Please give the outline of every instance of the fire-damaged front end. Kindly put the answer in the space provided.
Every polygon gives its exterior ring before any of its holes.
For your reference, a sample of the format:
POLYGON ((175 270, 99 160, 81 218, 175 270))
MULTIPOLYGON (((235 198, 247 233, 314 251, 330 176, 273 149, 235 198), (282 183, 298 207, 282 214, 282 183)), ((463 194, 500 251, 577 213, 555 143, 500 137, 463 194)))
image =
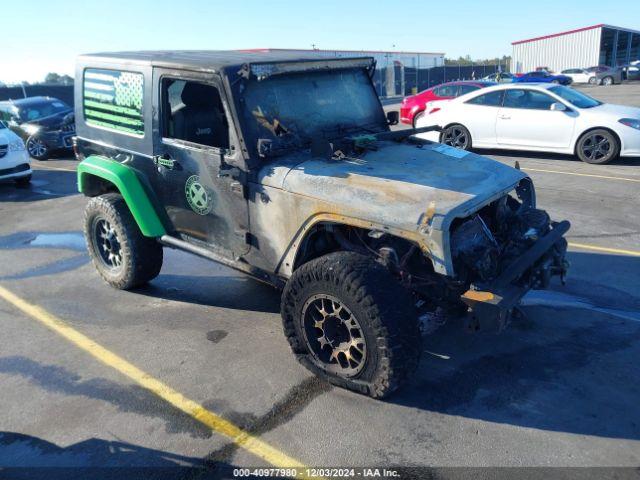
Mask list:
POLYGON ((546 211, 536 208, 532 185, 529 178, 524 178, 514 191, 484 206, 470 216, 453 221, 450 228, 450 251, 456 278, 469 289, 461 296, 461 300, 470 308, 472 314, 470 326, 474 328, 491 326, 500 329, 504 327, 513 308, 528 290, 548 288, 552 276, 559 276, 563 282, 569 264, 565 259, 567 243, 563 236, 570 227, 569 221, 553 222, 546 211))

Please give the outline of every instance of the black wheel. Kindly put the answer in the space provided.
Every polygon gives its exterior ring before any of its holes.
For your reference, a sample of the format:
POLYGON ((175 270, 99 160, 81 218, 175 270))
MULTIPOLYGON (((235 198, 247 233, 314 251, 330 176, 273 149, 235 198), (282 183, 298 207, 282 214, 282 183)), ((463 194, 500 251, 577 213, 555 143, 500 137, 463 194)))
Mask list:
POLYGON ((157 276, 160 272, 163 260, 163 253, 162 246, 154 239, 142 235, 122 196, 116 193, 110 193, 90 199, 85 209, 84 222, 84 231, 89 253, 95 266, 102 278, 112 286, 119 289, 130 289, 143 285, 157 276))
POLYGON ((418 128, 417 126, 418 120, 424 116, 425 114, 425 112, 423 111, 419 111, 421 112, 416 113, 413 119, 413 128, 418 128))
POLYGON ((619 152, 620 146, 618 140, 612 133, 607 130, 601 129, 596 129, 585 133, 578 141, 576 148, 577 155, 583 162, 594 164, 605 164, 616 158, 619 152))
POLYGON ((29 175, 22 177, 16 179, 15 182, 18 187, 25 187, 29 186, 30 182, 31 182, 32 176, 30 173, 29 175))
POLYGON ((318 375, 339 386, 378 398, 384 397, 398 388, 418 366, 421 349, 421 339, 413 300, 409 292, 400 285, 383 266, 366 256, 351 252, 336 252, 308 262, 295 271, 285 287, 282 297, 281 310, 285 334, 294 352, 302 364, 318 375))
POLYGON ((472 143, 470 132, 463 126, 458 124, 447 126, 441 134, 440 143, 464 150, 468 150, 471 149, 472 143))
POLYGON ((614 82, 613 77, 609 76, 607 76, 602 79, 601 84, 605 86, 609 86, 613 84, 614 82))
POLYGON ((36 136, 32 136, 27 139, 26 146, 28 152, 31 157, 38 160, 46 160, 50 154, 49 149, 45 142, 40 138, 36 136))

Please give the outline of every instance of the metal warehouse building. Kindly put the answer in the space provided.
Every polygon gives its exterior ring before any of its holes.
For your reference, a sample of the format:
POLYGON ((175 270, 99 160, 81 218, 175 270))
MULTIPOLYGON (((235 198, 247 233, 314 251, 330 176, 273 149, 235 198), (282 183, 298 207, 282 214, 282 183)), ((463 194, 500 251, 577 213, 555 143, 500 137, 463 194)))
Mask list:
POLYGON ((512 44, 513 50, 511 68, 512 73, 523 73, 545 67, 556 72, 571 68, 585 68, 598 65, 616 66, 640 59, 640 31, 623 28, 602 24, 514 42, 512 44))

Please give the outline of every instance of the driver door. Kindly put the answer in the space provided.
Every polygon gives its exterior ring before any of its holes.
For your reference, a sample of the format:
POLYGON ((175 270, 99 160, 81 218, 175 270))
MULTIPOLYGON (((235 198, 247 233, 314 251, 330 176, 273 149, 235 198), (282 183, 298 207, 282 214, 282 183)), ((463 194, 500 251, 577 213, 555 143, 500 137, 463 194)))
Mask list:
POLYGON ((176 235, 183 240, 208 248, 228 258, 236 259, 250 249, 247 241, 248 219, 248 205, 245 196, 244 174, 237 168, 231 167, 240 151, 219 79, 211 75, 155 68, 153 73, 154 85, 154 116, 157 121, 154 130, 154 161, 157 167, 157 190, 176 235))
POLYGON ((536 147, 541 148, 568 148, 573 137, 576 113, 570 110, 562 111, 551 110, 551 105, 558 101, 546 93, 534 89, 506 89, 502 107, 498 112, 496 124, 497 143, 502 146, 536 147))

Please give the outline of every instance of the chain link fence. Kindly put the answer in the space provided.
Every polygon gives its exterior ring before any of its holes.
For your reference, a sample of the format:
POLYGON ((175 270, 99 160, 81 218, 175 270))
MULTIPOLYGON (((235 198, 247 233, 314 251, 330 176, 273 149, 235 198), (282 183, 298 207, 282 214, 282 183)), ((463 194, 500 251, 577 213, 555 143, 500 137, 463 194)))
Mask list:
POLYGON ((463 80, 478 80, 488 75, 501 71, 505 72, 510 70, 508 64, 494 63, 480 63, 468 65, 450 64, 442 66, 420 69, 409 67, 405 67, 396 63, 392 66, 377 69, 373 78, 376 90, 379 96, 383 98, 411 95, 442 83, 463 80))

